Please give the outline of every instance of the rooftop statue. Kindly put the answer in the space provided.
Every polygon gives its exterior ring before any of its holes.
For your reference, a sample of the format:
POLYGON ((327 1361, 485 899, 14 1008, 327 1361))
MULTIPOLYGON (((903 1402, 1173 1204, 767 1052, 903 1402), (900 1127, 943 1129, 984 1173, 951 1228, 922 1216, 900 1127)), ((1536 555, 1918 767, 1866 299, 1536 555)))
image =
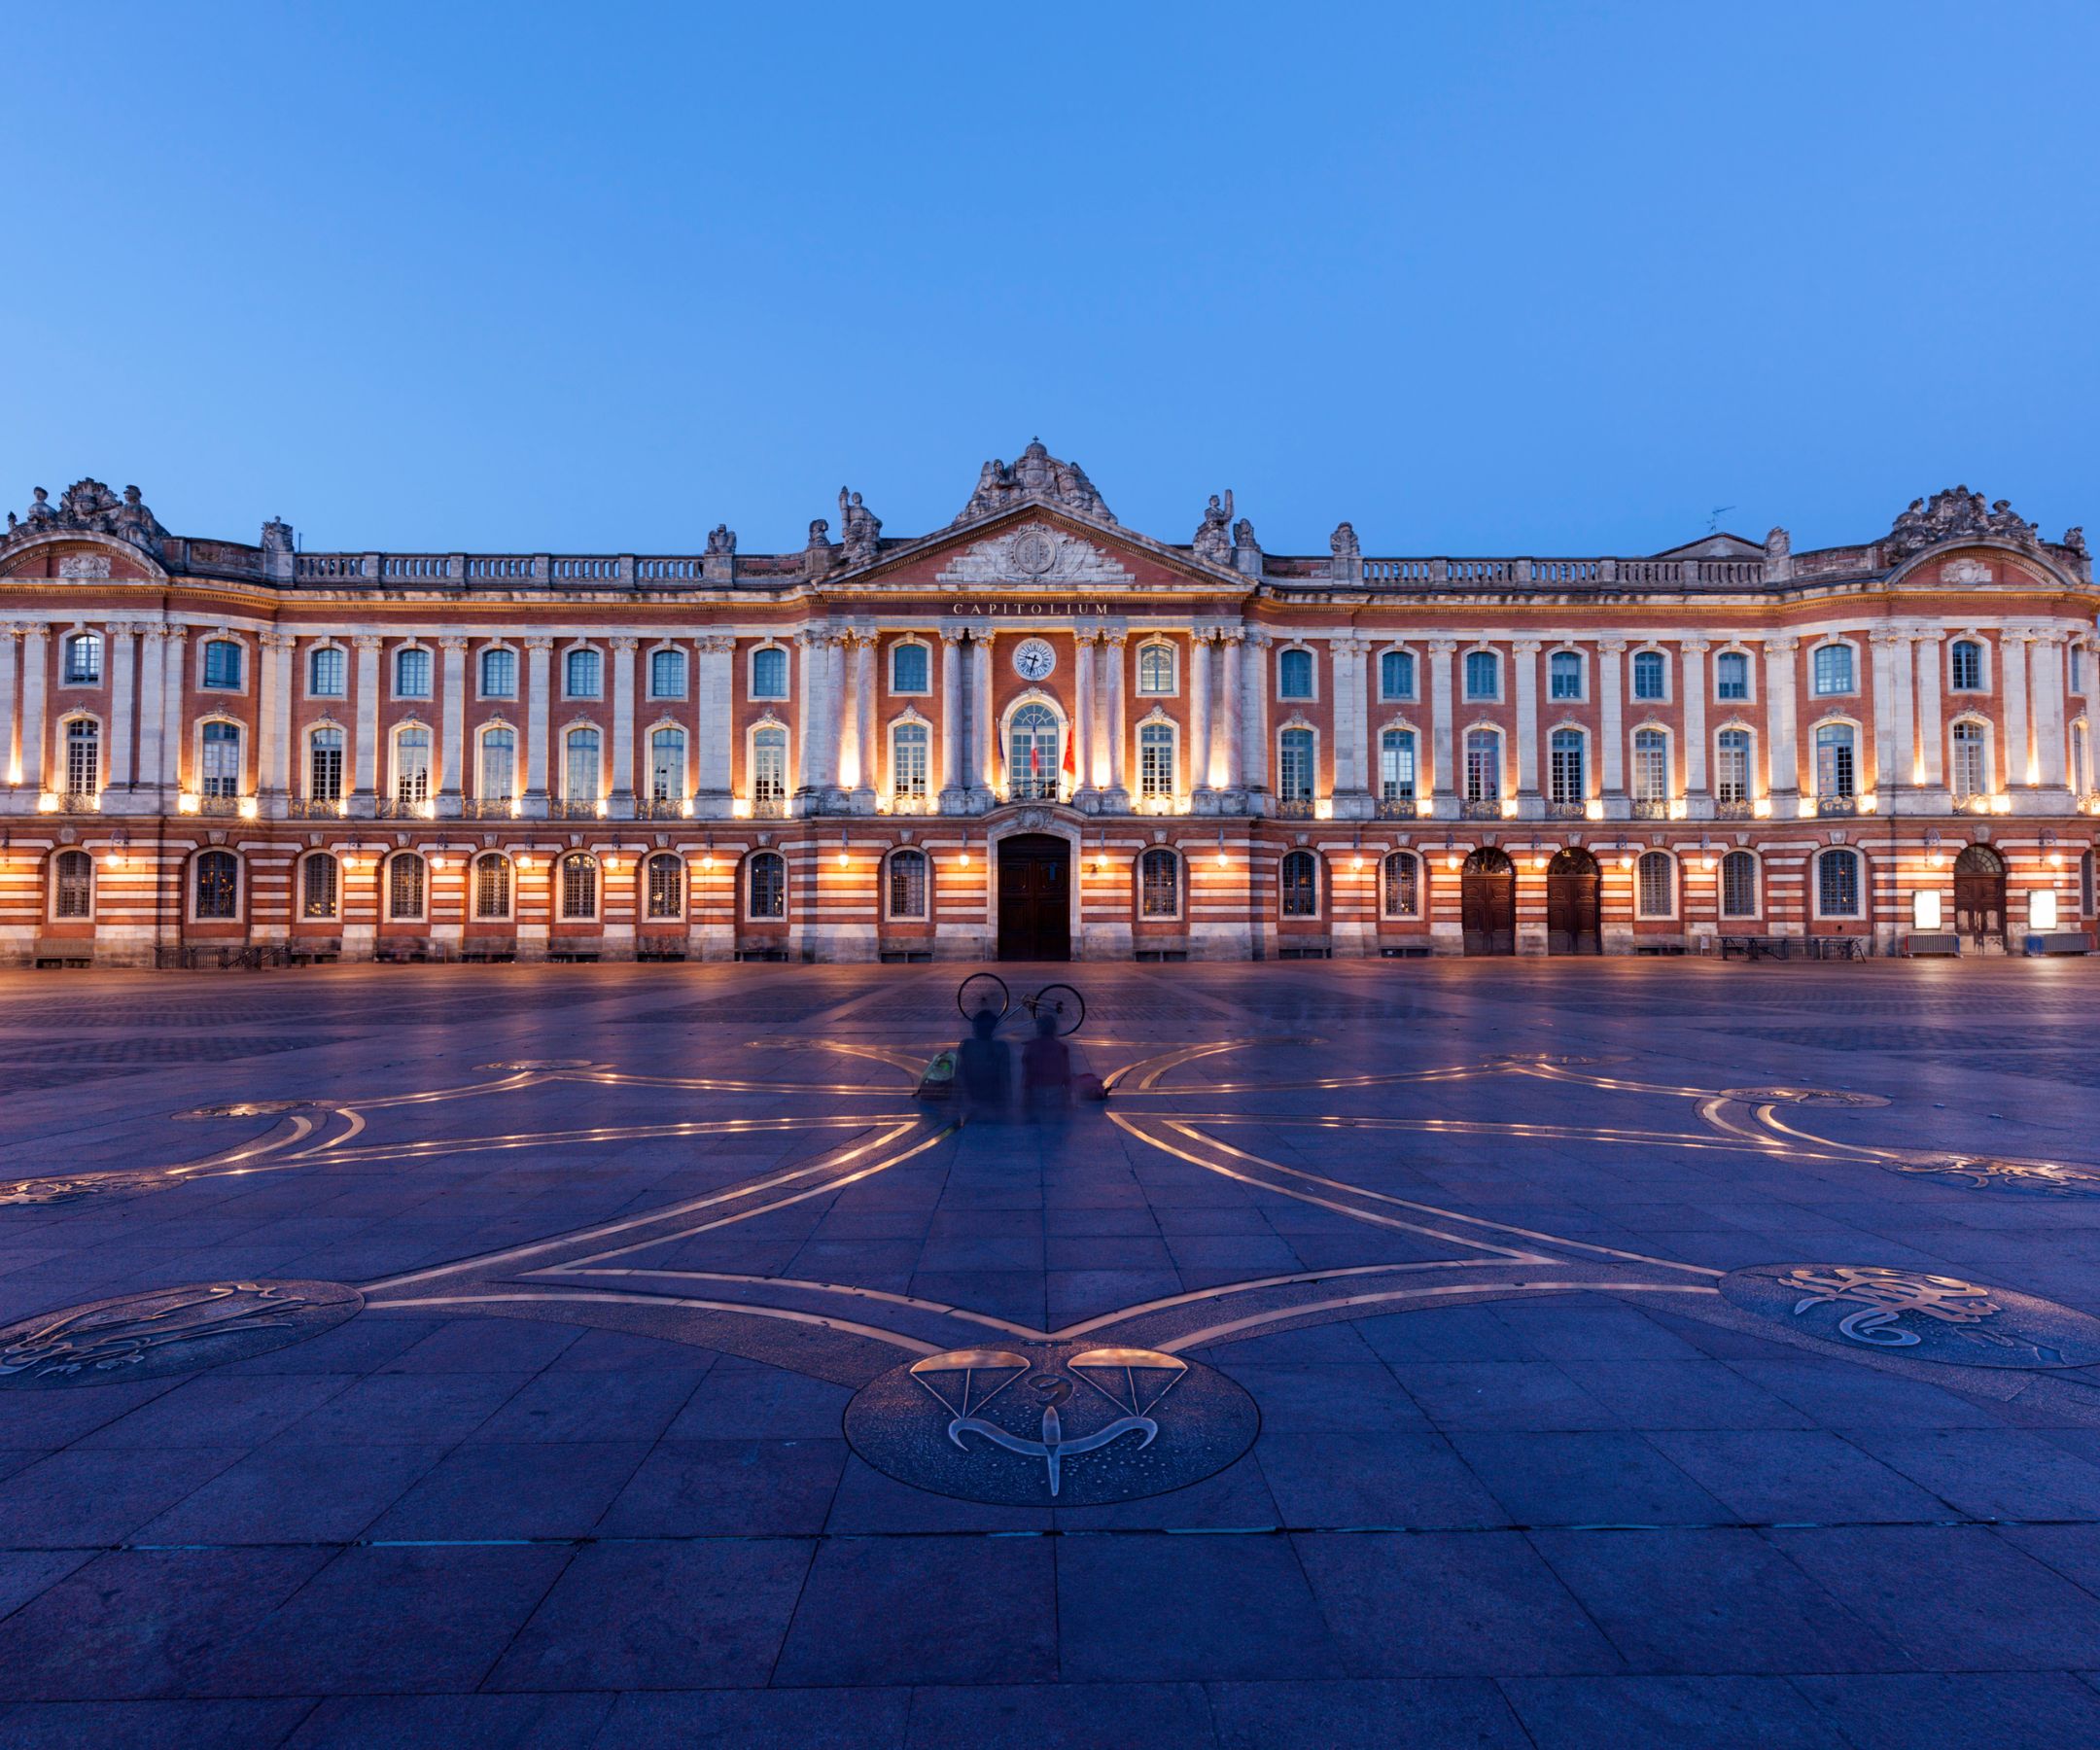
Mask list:
POLYGON ((9 513, 9 534, 23 532, 45 534, 74 531, 115 536, 153 553, 166 534, 144 502, 137 486, 127 486, 121 496, 100 481, 86 477, 65 490, 55 508, 50 504, 47 490, 36 487, 25 520, 9 513))
POLYGON ((1914 499, 1896 519, 1883 545, 1889 558, 1900 561, 1930 546, 1963 539, 1992 539, 2026 545, 2040 544, 2037 528, 2012 511, 2009 501, 2001 499, 1986 507, 1984 496, 1961 485, 1934 494, 1929 502, 1914 499))
POLYGON ((985 462, 971 498, 950 526, 961 525, 1030 501, 1055 504, 1102 523, 1114 524, 1116 520, 1080 466, 1052 457, 1037 438, 1010 467, 996 458, 985 462))
POLYGON ((1232 492, 1228 489, 1221 500, 1215 493, 1209 497, 1201 524, 1193 539, 1192 546, 1196 557, 1220 566, 1230 566, 1232 542, 1228 531, 1234 508, 1232 492))
POLYGON ((1330 538, 1330 550, 1333 557, 1339 559, 1352 559, 1360 556, 1360 547, 1358 538, 1351 522, 1345 520, 1337 525, 1330 538))
POLYGON ((882 524, 880 519, 864 507, 860 494, 842 487, 838 493, 842 523, 842 547, 848 564, 863 564, 875 557, 882 524))
POLYGON ((705 551, 709 555, 718 556, 734 554, 737 549, 737 534, 728 528, 725 523, 719 523, 708 535, 705 551))

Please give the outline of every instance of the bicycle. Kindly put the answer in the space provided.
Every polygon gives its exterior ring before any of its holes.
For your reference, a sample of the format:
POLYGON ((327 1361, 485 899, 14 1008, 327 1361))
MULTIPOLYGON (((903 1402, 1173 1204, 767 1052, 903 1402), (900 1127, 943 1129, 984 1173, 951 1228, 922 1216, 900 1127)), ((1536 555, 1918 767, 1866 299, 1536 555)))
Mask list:
MULTIPOLYGON (((1044 1011, 1056 1018, 1056 1035, 1062 1037, 1076 1033, 1084 1023, 1087 1005, 1078 991, 1067 984, 1054 983, 1018 998, 1018 1006, 1026 1010, 1032 1023, 1044 1011)), ((957 1007, 966 1020, 989 1008, 1002 1021, 1016 1003, 1003 980, 986 971, 965 978, 957 989, 957 1007)))

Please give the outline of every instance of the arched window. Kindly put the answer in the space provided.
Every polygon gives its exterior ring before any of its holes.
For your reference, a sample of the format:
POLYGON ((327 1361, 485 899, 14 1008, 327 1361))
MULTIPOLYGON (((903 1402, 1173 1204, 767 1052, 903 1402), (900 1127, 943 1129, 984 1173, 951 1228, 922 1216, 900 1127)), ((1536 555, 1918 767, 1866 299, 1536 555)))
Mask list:
POLYGON ((1387 802, 1411 804, 1417 800, 1417 749, 1415 732, 1396 728, 1382 731, 1380 743, 1380 798, 1387 802))
POLYGON ((1757 858, 1748 851, 1738 850, 1730 853, 1722 858, 1720 888, 1720 914, 1725 918, 1747 918, 1757 916, 1760 912, 1757 858))
POLYGON ((515 651, 506 647, 484 649, 480 658, 480 694, 489 699, 515 699, 517 692, 517 660, 515 651))
POLYGON ((70 636, 64 643, 63 682, 68 684, 98 684, 102 679, 103 657, 103 643, 98 634, 83 632, 70 636))
POLYGON ((1060 724, 1055 713, 1041 703, 1029 703, 1016 710, 1008 724, 1008 799, 1056 799, 1059 788, 1060 724))
POLYGON ((1169 645, 1161 642, 1151 642, 1140 647, 1138 656, 1138 690, 1140 695, 1153 696, 1173 694, 1175 688, 1173 648, 1169 645))
POLYGON ((1632 661, 1632 695, 1635 700, 1651 702, 1664 700, 1667 696, 1667 663, 1662 651, 1649 649, 1635 652, 1632 661))
POLYGON ((1667 919, 1675 914, 1675 861, 1667 853, 1652 850, 1641 855, 1636 865, 1636 908, 1638 916, 1645 919, 1667 919))
POLYGON ((323 724, 314 728, 308 736, 307 793, 311 800, 330 803, 340 802, 343 791, 345 733, 340 727, 323 724))
POLYGON ((1315 742, 1313 731, 1308 728, 1285 728, 1278 737, 1278 752, 1277 793, 1279 802, 1310 808, 1313 800, 1316 776, 1315 742))
POLYGON ((1847 848, 1825 850, 1818 856, 1816 865, 1816 900, 1818 915, 1827 918, 1853 918, 1861 915, 1861 860, 1857 852, 1847 848))
POLYGON ((776 852, 760 851, 751 856, 747 868, 747 916, 753 920, 777 920, 786 917, 786 865, 784 858, 776 852))
POLYGON ((570 852, 562 858, 559 870, 560 917, 568 921, 588 920, 596 918, 598 906, 598 862, 589 853, 570 852))
POLYGON ((682 802, 685 798, 686 740, 683 728, 664 725, 652 731, 650 737, 650 798, 657 802, 682 802))
POLYGON ((1721 803, 1745 804, 1750 800, 1752 735, 1748 729, 1728 728, 1720 731, 1716 738, 1715 797, 1721 803))
POLYGON ((578 648, 567 651, 564 664, 565 695, 572 699, 596 699, 602 695, 603 659, 600 651, 589 648, 578 648))
POLYGON ((1951 788, 1957 802, 1988 794, 1990 790, 1988 746, 1985 726, 1974 720, 1961 720, 1951 726, 1951 788))
POLYGON ((928 915, 928 859, 924 852, 914 848, 904 848, 892 853, 889 859, 887 887, 888 915, 894 920, 924 921, 928 915))
POLYGON ((1404 650, 1389 650, 1382 653, 1380 660, 1380 695, 1383 701, 1413 701, 1416 697, 1416 664, 1414 654, 1404 650))
POLYGON ((892 648, 891 665, 891 691, 897 694, 925 695, 930 691, 930 656, 928 647, 919 642, 902 642, 892 648))
POLYGON ((1318 859, 1312 852, 1301 849, 1288 852, 1281 860, 1279 875, 1281 916, 1288 918, 1313 918, 1319 916, 1318 859))
POLYGON ((394 794, 398 803, 420 804, 430 799, 432 738, 429 726, 411 722, 397 729, 394 739, 394 794))
POLYGON ((1280 650, 1278 660, 1278 692, 1280 699, 1288 701, 1310 701, 1314 695, 1314 669, 1312 653, 1308 649, 1292 648, 1280 650))
POLYGON ((201 921, 228 921, 237 919, 239 896, 239 862, 232 854, 222 850, 211 850, 199 855, 195 864, 194 916, 201 921))
POLYGON ((393 857, 387 864, 387 916, 392 921, 420 921, 425 915, 427 873, 424 858, 414 852, 402 852, 393 857))
POLYGON ((309 921, 332 921, 338 915, 340 875, 339 864, 334 855, 318 851, 306 858, 301 868, 300 916, 309 921))
POLYGON ((1636 730, 1632 739, 1632 797, 1637 802, 1659 803, 1667 800, 1670 788, 1669 772, 1669 743, 1665 731, 1654 728, 1636 730))
POLYGON ((432 653, 427 648, 407 647, 397 650, 395 662, 395 697, 409 699, 428 699, 432 690, 432 653))
POLYGON ((336 698, 345 695, 347 682, 346 652, 338 646, 324 646, 315 648, 310 652, 308 670, 308 692, 310 697, 336 698))
POLYGON ((685 652, 676 648, 659 648, 649 654, 649 698, 656 700, 683 699, 688 688, 685 652))
POLYGON ((1413 852, 1393 851, 1382 861, 1382 916, 1393 919, 1414 918, 1420 916, 1420 861, 1413 852))
POLYGON ((1464 655, 1464 697, 1470 701, 1493 701, 1500 697, 1500 663, 1498 655, 1490 650, 1473 650, 1464 655))
POLYGON ((1721 700, 1746 701, 1750 696, 1750 668, 1748 655, 1741 651, 1722 651, 1715 657, 1715 683, 1716 697, 1721 700))
POLYGON ((1815 764, 1818 799, 1822 801, 1846 801, 1856 795, 1856 742, 1853 726, 1841 723, 1821 725, 1815 735, 1815 764))
POLYGON ((78 796, 92 796, 100 789, 100 727, 93 718, 75 718, 67 722, 65 732, 65 767, 67 791, 78 796))
POLYGON ((1564 727, 1552 731, 1549 748, 1549 771, 1550 798, 1554 803, 1564 806, 1584 804, 1588 797, 1585 738, 1579 729, 1564 727))
POLYGON ((1567 701, 1581 700, 1583 694, 1583 658, 1579 652, 1570 650, 1556 650, 1549 658, 1549 695, 1553 700, 1567 701))
POLYGON ((1143 852, 1138 860, 1139 910, 1141 917, 1151 919, 1172 919, 1179 916, 1180 859, 1176 853, 1167 847, 1153 847, 1143 852))
POLYGON ((751 697, 757 700, 786 700, 788 696, 788 666, 787 649, 776 646, 766 646, 753 650, 751 661, 751 697))
POLYGON ((1846 645, 1834 643, 1817 647, 1811 654, 1811 686, 1813 694, 1820 696, 1848 694, 1854 691, 1854 665, 1852 648, 1846 645))
POLYGON ((569 729, 564 736, 564 796, 571 802, 593 803, 599 800, 602 769, 600 732, 594 727, 585 726, 569 729))
POLYGON ((788 735, 784 727, 769 726, 756 729, 752 736, 752 787, 753 809, 758 815, 777 814, 785 809, 787 795, 788 735))
POLYGON ((507 919, 511 912, 512 867, 508 858, 499 853, 486 853, 476 858, 473 868, 474 917, 482 921, 507 919))
POLYGON ((207 642, 204 648, 203 685, 208 688, 227 690, 240 690, 243 675, 242 645, 229 640, 218 639, 207 642))
POLYGON ((1138 734, 1139 791, 1142 798, 1149 800, 1169 799, 1175 793, 1175 757, 1174 731, 1172 724, 1160 720, 1141 724, 1138 734))
POLYGON ((507 725, 497 725, 482 731, 479 744, 478 796, 484 801, 508 802, 515 796, 516 732, 507 725))
POLYGON ((930 736, 928 724, 916 721, 907 721, 895 725, 892 733, 891 784, 892 797, 923 801, 928 795, 930 736))
POLYGON ((208 797, 233 797, 239 795, 242 776, 242 730, 236 723, 214 719, 202 723, 200 735, 201 758, 201 793, 208 797))
POLYGON ((684 905, 683 860, 673 853, 658 853, 648 857, 645 871, 645 908, 647 918, 653 921, 671 921, 682 917, 684 905))
POLYGON ((1978 691, 1983 689, 1983 658, 1981 646, 1974 640, 1956 640, 1949 648, 1949 682, 1951 691, 1978 691))
POLYGON ((91 857, 81 850, 65 850, 58 853, 52 861, 52 916, 59 920, 88 920, 93 914, 93 866, 91 857))
POLYGON ((1494 729, 1482 727, 1469 730, 1464 739, 1466 800, 1473 802, 1493 802, 1499 799, 1502 771, 1501 738, 1494 729))

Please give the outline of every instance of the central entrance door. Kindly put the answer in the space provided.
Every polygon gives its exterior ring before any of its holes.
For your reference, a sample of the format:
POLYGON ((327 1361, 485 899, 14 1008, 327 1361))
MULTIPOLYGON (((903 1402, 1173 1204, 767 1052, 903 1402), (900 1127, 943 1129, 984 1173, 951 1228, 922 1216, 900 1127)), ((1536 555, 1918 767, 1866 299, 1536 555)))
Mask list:
POLYGON ((1592 853, 1571 846, 1555 855, 1546 872, 1548 949, 1553 954, 1600 954, 1600 870, 1592 853))
POLYGON ((1510 955, 1515 953, 1514 912, 1515 869, 1507 854, 1494 847, 1483 847, 1466 858, 1461 876, 1461 912, 1465 954, 1472 955, 1510 955))
POLYGON ((2001 855, 1989 845, 1972 844, 1957 855, 1953 868, 1955 929, 1979 951, 1988 946, 2004 946, 2006 924, 2007 889, 2006 866, 2001 855))
POLYGON ((998 865, 998 957, 1001 961, 1065 961, 1070 958, 1070 846, 1064 838, 1045 834, 1020 834, 999 842, 998 865))

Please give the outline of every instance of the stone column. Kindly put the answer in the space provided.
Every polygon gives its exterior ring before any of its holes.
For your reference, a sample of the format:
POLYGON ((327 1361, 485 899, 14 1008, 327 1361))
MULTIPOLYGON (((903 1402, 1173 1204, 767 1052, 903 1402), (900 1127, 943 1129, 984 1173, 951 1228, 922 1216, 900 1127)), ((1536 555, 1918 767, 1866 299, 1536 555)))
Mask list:
POLYGON ((875 662, 878 640, 871 631, 854 634, 853 648, 856 732, 858 769, 851 799, 853 813, 873 814, 878 782, 880 746, 876 721, 877 691, 875 662))
POLYGON ((938 806, 944 815, 962 812, 968 788, 965 779, 965 712, 962 694, 962 650, 965 633, 962 627, 950 626, 941 628, 941 665, 940 687, 942 737, 942 753, 938 806))
MULTIPOLYGON (((11 788, 18 784, 19 771, 16 734, 17 664, 19 627, 0 620, 0 784, 11 788)), ((5 812, 5 799, 0 797, 0 812, 5 812)))
POLYGON ((735 729, 734 693, 735 639, 724 635, 709 635, 697 640, 695 717, 696 785, 693 813, 703 819, 723 819, 731 816, 735 729))
POLYGON ((133 784, 133 741, 135 730, 135 668, 137 646, 137 629, 127 624, 117 624, 108 628, 107 645, 110 693, 109 760, 106 785, 112 789, 129 790, 133 784))
POLYGON ((635 674, 637 640, 631 637, 615 637, 610 640, 612 679, 612 719, 611 737, 609 818, 634 819, 635 721, 635 674))
POLYGON ((160 756, 159 785, 165 792, 179 792, 182 781, 185 704, 187 693, 186 661, 187 629, 176 624, 164 628, 161 670, 160 756))
POLYGON ((460 635, 440 638, 442 690, 440 770, 435 812, 438 818, 459 818, 462 814, 468 768, 465 722, 467 698, 467 665, 468 640, 460 635))
POLYGON ((969 770, 972 807, 988 807, 997 791, 996 728, 992 704, 995 633, 980 627, 971 633, 972 666, 970 692, 970 752, 969 770))
POLYGON ((1707 687, 1705 657, 1710 643, 1699 639, 1688 639, 1681 642, 1682 705, 1685 773, 1684 784, 1688 818, 1712 819, 1713 806, 1708 778, 1707 687))
POLYGON ((258 671, 258 793, 261 812, 266 817, 283 814, 291 727, 292 658, 296 641, 292 635, 272 629, 262 633, 258 671))
POLYGON ((2027 661, 2029 633, 2008 630, 2000 635, 2000 679, 2004 718, 2005 758, 1999 784, 2001 790, 2029 785, 2031 752, 2027 661))
POLYGON ((1120 631, 1108 633, 1103 642, 1105 659, 1109 665, 1107 694, 1110 782, 1105 806, 1109 813, 1128 813, 1131 805, 1126 776, 1127 746, 1128 742, 1126 658, 1127 633, 1120 631))
POLYGON ((1912 634, 1897 634, 1892 646, 1892 681, 1895 710, 1894 736, 1896 747, 1896 769, 1891 775, 1892 784, 1899 788, 1912 788, 1918 782, 1918 763, 1913 679, 1912 634))
POLYGON ((1600 708, 1600 759, 1602 790, 1607 816, 1624 820, 1630 812, 1625 778, 1626 737, 1623 697, 1625 639, 1608 638, 1599 640, 1597 663, 1600 708))
POLYGON ((2031 648, 2030 674, 2032 687, 2036 763, 2040 786, 2049 789, 2063 789, 2068 784, 2065 714, 2065 635, 2052 629, 2038 634, 2031 648))
POLYGON ((1270 759, 1269 710, 1270 666, 1266 653, 1272 643, 1268 634, 1251 628, 1244 634, 1248 654, 1242 667, 1244 689, 1241 746, 1242 781, 1248 793, 1250 811, 1261 812, 1261 799, 1267 795, 1270 759))
MULTIPOLYGON (((1872 673, 1872 714, 1874 755, 1873 789, 1884 792, 1898 783, 1897 768, 1903 762, 1896 723, 1896 674, 1899 664, 1895 636, 1885 632, 1871 634, 1872 673)), ((1907 657, 1901 663, 1907 669, 1907 657)))
MULTIPOLYGON (((161 783, 165 627, 151 624, 142 628, 139 651, 138 723, 138 758, 134 787, 154 792, 153 805, 157 810, 163 806, 157 793, 161 783)), ((0 763, 5 763, 10 713, 0 704, 0 763)), ((9 652, 4 643, 0 643, 0 668, 5 668, 9 652)))
POLYGON ((1211 732, 1212 631, 1199 627, 1192 632, 1188 711, 1188 783, 1193 807, 1199 810, 1215 806, 1215 793, 1210 782, 1209 745, 1211 732))
POLYGON ((1521 812, 1535 819, 1541 812, 1538 694, 1538 657, 1543 645, 1538 641, 1519 640, 1512 645, 1512 661, 1515 677, 1516 735, 1518 762, 1517 787, 1521 812))
POLYGON ((353 640, 356 652, 355 680, 356 717, 353 787, 349 813, 370 819, 375 814, 379 787, 378 723, 380 704, 380 655, 383 640, 375 635, 360 635, 353 640))
POLYGON ((1219 722, 1214 725, 1210 756, 1211 774, 1215 787, 1237 797, 1245 788, 1241 756, 1243 743, 1243 697, 1242 649, 1245 636, 1238 629, 1227 629, 1220 634, 1223 661, 1219 722))
POLYGON ((795 767, 793 790, 803 813, 821 812, 824 774, 825 716, 830 707, 826 698, 830 681, 827 635, 820 629, 806 628, 795 635, 799 673, 795 689, 797 723, 794 740, 795 767))
POLYGON ((552 638, 533 637, 525 640, 527 654, 527 723, 525 739, 525 789, 520 801, 521 818, 546 819, 549 812, 550 657, 552 638))
POLYGON ((1797 748, 1796 664, 1797 637, 1765 639, 1768 727, 1768 792, 1774 817, 1787 818, 1799 815, 1800 771, 1797 748))
POLYGON ((47 759, 45 711, 49 643, 49 632, 44 625, 32 624, 25 628, 22 643, 20 755, 23 787, 34 793, 43 790, 47 759))
POLYGON ((1455 762, 1453 670, 1454 641, 1439 639, 1429 643, 1432 723, 1430 771, 1418 781, 1418 793, 1431 797, 1434 816, 1447 819, 1456 818, 1459 794, 1459 775, 1455 762))
POLYGON ((1937 634, 1923 634, 1915 638, 1915 723, 1918 752, 1919 785, 1937 790, 1944 786, 1943 749, 1945 740, 1942 719, 1941 685, 1942 644, 1937 634))
POLYGON ((1372 647, 1367 640, 1351 638, 1334 641, 1338 772, 1332 813, 1339 819, 1364 819, 1373 813, 1366 655, 1372 647), (1348 779, 1346 787, 1341 783, 1340 756, 1347 751, 1348 779))
POLYGON ((1072 726, 1075 784, 1074 804, 1098 804, 1098 788, 1095 781, 1094 753, 1096 741, 1094 674, 1098 632, 1082 627, 1074 630, 1074 654, 1072 726))

